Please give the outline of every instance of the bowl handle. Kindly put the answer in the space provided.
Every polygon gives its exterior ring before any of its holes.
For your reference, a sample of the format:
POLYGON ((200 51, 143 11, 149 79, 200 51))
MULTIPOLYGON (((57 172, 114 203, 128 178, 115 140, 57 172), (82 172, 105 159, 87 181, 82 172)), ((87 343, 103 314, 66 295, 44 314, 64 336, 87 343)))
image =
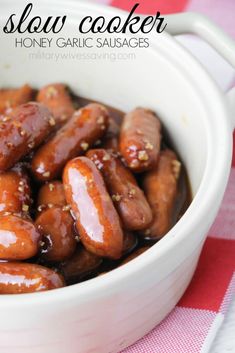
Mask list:
MULTIPOLYGON (((207 42, 226 60, 235 68, 235 41, 221 29, 215 24, 205 16, 197 13, 192 13, 188 13, 174 14, 166 16, 167 26, 167 32, 174 35, 187 33, 191 33, 196 34, 207 42)), ((231 112, 231 116, 232 128, 235 129, 235 87, 227 93, 227 99, 231 112)))

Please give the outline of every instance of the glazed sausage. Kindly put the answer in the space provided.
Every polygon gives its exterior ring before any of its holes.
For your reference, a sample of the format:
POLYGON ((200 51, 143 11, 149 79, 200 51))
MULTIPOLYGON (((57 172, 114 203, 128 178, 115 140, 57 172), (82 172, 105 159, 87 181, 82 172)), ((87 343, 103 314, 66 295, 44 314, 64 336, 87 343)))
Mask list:
POLYGON ((108 126, 108 114, 106 109, 102 106, 98 104, 90 104, 74 113, 73 117, 59 130, 56 135, 38 150, 32 161, 32 169, 35 176, 38 180, 52 180, 60 174, 67 161, 77 156, 82 154, 99 139, 103 136, 108 126))
POLYGON ((130 253, 134 250, 138 243, 138 240, 135 234, 131 232, 128 231, 124 231, 123 248, 123 255, 126 255, 130 253))
POLYGON ((4 114, 10 112, 12 108, 14 108, 19 105, 24 104, 32 100, 34 94, 33 89, 27 84, 17 89, 1 89, 0 92, 0 114, 4 114))
POLYGON ((152 220, 152 212, 142 190, 138 186, 136 180, 132 174, 113 153, 108 152, 103 149, 95 149, 87 152, 86 156, 92 160, 101 172, 105 181, 108 190, 111 195, 122 221, 125 229, 132 230, 139 230, 146 229, 152 220))
POLYGON ((109 121, 109 126, 104 138, 102 145, 102 148, 113 151, 118 152, 119 148, 119 144, 118 137, 119 139, 120 128, 113 118, 110 118, 109 121))
POLYGON ((18 172, 11 170, 0 174, 0 214, 12 213, 23 214, 28 214, 31 203, 31 193, 29 183, 27 176, 18 172))
POLYGON ((121 266, 129 262, 137 257, 146 251, 151 247, 149 246, 145 246, 143 247, 142 247, 136 250, 123 260, 120 265, 121 266))
POLYGON ((108 257, 116 259, 121 257, 123 245, 123 234, 118 215, 114 207, 111 199, 105 187, 103 179, 100 173, 92 161, 85 157, 79 157, 68 162, 64 170, 63 177, 66 199, 69 205, 71 205, 73 213, 76 219, 76 226, 83 244, 87 250, 99 256, 108 257))
POLYGON ((102 262, 102 258, 94 254, 89 252, 81 245, 79 245, 74 255, 69 259, 63 263, 61 265, 60 269, 66 280, 66 282, 72 283, 80 280, 89 275, 95 274, 95 273, 100 266, 102 262))
POLYGON ((0 216, 0 259, 7 260, 23 260, 28 259, 36 255, 38 250, 40 238, 41 238, 39 233, 31 222, 17 216, 13 215, 7 216, 0 216))
POLYGON ((42 266, 33 264, 26 263, 12 262, 0 263, 0 294, 17 294, 37 292, 63 287, 65 284, 63 277, 52 270, 42 266))
POLYGON ((71 256, 74 252, 77 244, 73 230, 74 223, 73 219, 68 211, 64 211, 58 207, 53 207, 43 212, 36 220, 35 225, 42 236, 41 248, 40 251, 42 260, 53 262, 63 261, 71 256))
POLYGON ((159 120, 153 112, 149 110, 141 108, 138 108, 126 115, 121 126, 119 149, 128 167, 135 172, 141 172, 152 169, 156 165, 158 158, 160 149, 161 137, 161 125, 159 120))
POLYGON ((153 212, 153 221, 149 228, 143 234, 148 238, 160 239, 167 233, 173 225, 173 220, 174 206, 176 201, 179 175, 181 167, 181 163, 179 162, 175 153, 170 150, 163 150, 160 154, 159 161, 157 167, 145 175, 143 181, 143 188, 149 203, 153 212))
POLYGON ((38 103, 31 102, 17 107, 8 115, 3 118, 0 125, 0 171, 3 171, 11 167, 19 160, 44 141, 45 137, 47 137, 50 131, 52 123, 51 119, 53 119, 48 109, 42 105, 38 103))
POLYGON ((73 103, 68 91, 67 87, 63 84, 58 83, 56 84, 51 84, 44 87, 39 91, 37 97, 37 101, 45 105, 50 111, 53 115, 55 119, 56 125, 60 125, 68 120, 73 114, 75 109, 74 108, 73 103))
POLYGON ((37 211, 40 212, 44 211, 45 209, 50 208, 54 206, 58 206, 62 207, 66 206, 66 202, 64 188, 63 183, 59 181, 54 181, 47 183, 42 186, 39 191, 37 201, 37 211))

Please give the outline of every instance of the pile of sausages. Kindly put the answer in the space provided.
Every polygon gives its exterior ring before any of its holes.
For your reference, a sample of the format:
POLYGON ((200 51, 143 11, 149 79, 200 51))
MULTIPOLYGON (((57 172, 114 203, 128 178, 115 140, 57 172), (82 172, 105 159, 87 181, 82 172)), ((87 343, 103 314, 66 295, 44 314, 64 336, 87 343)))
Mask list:
POLYGON ((125 115, 120 126, 116 123, 107 107, 97 103, 90 103, 78 110, 66 86, 62 84, 52 84, 44 87, 36 93, 28 84, 18 89, 0 89, 0 294, 8 294, 37 292, 61 287, 96 276, 127 262, 149 248, 149 246, 164 236, 174 224, 182 209, 185 200, 181 196, 181 203, 176 216, 175 211, 179 198, 179 181, 181 173, 181 164, 175 152, 162 144, 161 124, 159 119, 151 110, 138 108, 125 115))

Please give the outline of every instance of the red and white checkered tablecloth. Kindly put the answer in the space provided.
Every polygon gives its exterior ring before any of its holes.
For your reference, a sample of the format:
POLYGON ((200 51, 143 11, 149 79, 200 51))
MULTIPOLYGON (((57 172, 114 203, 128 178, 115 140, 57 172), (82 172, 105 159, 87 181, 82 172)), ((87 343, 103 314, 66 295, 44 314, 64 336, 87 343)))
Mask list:
MULTIPOLYGON (((122 353, 197 353, 208 352, 212 342, 222 323, 231 301, 235 294, 235 149, 234 147, 233 165, 226 193, 221 207, 215 222, 210 230, 202 252, 196 272, 189 287, 177 306, 164 321, 143 338, 129 348, 125 349, 122 353)), ((163 14, 185 11, 195 11, 203 13, 208 16, 235 38, 235 0, 140 0, 139 12, 149 14, 159 11, 163 14)), ((93 0, 102 3, 118 7, 129 11, 137 0, 93 0)), ((224 88, 229 88, 231 83, 235 83, 233 71, 229 72, 230 79, 223 83, 226 67, 220 69, 220 76, 218 80, 224 88)))

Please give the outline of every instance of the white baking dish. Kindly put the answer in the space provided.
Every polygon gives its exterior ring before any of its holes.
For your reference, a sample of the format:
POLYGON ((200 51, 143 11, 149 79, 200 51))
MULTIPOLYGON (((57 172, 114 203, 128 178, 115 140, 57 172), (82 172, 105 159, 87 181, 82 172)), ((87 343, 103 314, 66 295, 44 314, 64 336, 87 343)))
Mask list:
MULTIPOLYGON (((137 57, 132 60, 110 60, 97 58, 93 60, 62 58, 58 61, 29 56, 29 52, 38 53, 38 49, 15 49, 13 44, 16 34, 1 35, 0 66, 0 86, 18 86, 26 82, 37 87, 53 82, 65 82, 79 95, 96 99, 126 111, 140 105, 148 107, 158 112, 176 148, 187 167, 194 196, 193 202, 183 217, 171 231, 157 244, 148 251, 128 264, 105 275, 70 287, 42 293, 13 296, 0 296, 0 353, 110 353, 118 352, 144 335, 163 319, 174 307, 186 289, 193 275, 207 232, 215 217, 225 189, 230 169, 232 146, 232 135, 235 119, 235 108, 232 115, 232 105, 235 105, 235 94, 231 91, 228 97, 219 89, 197 61, 167 33, 159 35, 151 33, 151 48, 129 51, 137 57)), ((68 15, 66 28, 60 36, 78 37, 78 19, 88 15, 96 16, 100 14, 109 17, 117 15, 117 10, 98 6, 83 2, 59 0, 53 1, 42 0, 34 3, 35 14, 52 15, 64 14, 68 15)), ((234 43, 208 21, 198 15, 168 16, 168 30, 173 33, 192 31, 200 34, 212 43, 231 63, 235 63, 234 43)), ((20 13, 25 5, 22 1, 13 1, 1 0, 0 23, 2 27, 11 12, 20 13)), ((73 50, 53 48, 40 50, 46 53, 67 53, 73 50)), ((93 53, 111 53, 106 49, 92 50, 93 53)), ((118 50, 125 55, 128 49, 118 50)), ((84 54, 88 54, 88 49, 81 49, 84 54)), ((124 13, 120 11, 119 16, 126 17, 124 13)), ((112 53, 118 53, 113 48, 112 53)))

